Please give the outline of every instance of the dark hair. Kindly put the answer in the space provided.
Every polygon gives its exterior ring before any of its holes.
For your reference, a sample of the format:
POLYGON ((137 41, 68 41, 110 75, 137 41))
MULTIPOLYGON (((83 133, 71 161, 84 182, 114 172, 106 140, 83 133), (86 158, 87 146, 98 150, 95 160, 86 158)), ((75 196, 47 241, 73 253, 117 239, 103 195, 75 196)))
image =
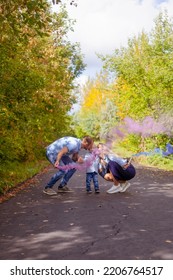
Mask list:
POLYGON ((82 138, 86 140, 86 141, 89 145, 93 144, 93 139, 89 136, 85 136, 82 138))

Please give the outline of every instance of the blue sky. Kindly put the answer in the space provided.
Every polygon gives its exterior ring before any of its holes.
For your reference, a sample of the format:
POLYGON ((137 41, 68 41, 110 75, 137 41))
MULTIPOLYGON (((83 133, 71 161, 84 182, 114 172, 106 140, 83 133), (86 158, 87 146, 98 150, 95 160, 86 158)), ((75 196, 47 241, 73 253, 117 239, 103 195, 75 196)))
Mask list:
POLYGON ((85 80, 88 76, 93 77, 100 71, 102 63, 97 57, 97 53, 105 55, 106 54, 111 54, 115 48, 118 48, 127 44, 127 40, 135 35, 137 35, 143 30, 150 32, 154 24, 154 20, 160 11, 162 11, 166 8, 170 16, 173 16, 173 0, 99 0, 76 0, 77 6, 69 5, 69 1, 62 0, 62 2, 67 2, 67 8, 70 18, 75 19, 74 32, 69 33, 69 39, 73 42, 80 42, 82 52, 84 55, 84 60, 87 65, 87 68, 81 77, 81 81, 85 80))

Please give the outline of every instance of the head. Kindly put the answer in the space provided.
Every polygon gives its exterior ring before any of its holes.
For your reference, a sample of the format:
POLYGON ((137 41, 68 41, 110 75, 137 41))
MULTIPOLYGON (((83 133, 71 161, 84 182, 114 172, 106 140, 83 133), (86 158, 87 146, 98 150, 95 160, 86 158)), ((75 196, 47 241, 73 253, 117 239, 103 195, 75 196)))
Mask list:
POLYGON ((103 149, 104 145, 103 143, 99 143, 97 146, 98 149, 101 150, 103 149))
POLYGON ((105 144, 101 143, 100 142, 97 146, 98 150, 105 155, 107 155, 109 153, 109 149, 108 148, 105 144))
POLYGON ((93 142, 94 144, 93 140, 90 136, 86 136, 82 139, 81 148, 82 148, 86 150, 91 150, 93 146, 93 142))

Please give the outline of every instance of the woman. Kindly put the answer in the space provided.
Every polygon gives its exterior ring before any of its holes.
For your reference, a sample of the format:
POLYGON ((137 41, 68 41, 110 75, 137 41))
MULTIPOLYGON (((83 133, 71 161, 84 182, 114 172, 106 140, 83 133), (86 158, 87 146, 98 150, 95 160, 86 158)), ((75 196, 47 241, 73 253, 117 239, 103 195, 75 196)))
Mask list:
POLYGON ((100 152, 100 156, 99 173, 104 179, 108 181, 112 181, 114 183, 112 187, 106 192, 110 194, 120 192, 124 192, 130 187, 130 183, 128 181, 135 177, 136 173, 136 171, 134 167, 131 163, 131 159, 128 161, 127 159, 123 159, 114 155, 109 153, 109 151, 105 145, 101 143, 97 146, 100 152))

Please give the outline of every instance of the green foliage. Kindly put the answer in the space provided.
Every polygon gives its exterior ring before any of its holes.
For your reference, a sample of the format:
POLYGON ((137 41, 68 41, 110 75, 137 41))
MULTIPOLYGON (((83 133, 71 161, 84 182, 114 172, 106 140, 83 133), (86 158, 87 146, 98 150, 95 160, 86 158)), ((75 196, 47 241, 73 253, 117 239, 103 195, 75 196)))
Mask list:
MULTIPOLYGON (((142 150, 141 145, 140 136, 139 139, 135 138, 131 139, 124 139, 124 141, 122 142, 118 142, 114 143, 113 148, 112 150, 116 152, 115 153, 122 157, 131 157, 132 155, 142 151, 148 151, 146 152, 152 151, 155 147, 151 141, 151 146, 146 146, 146 150, 142 150)), ((155 167, 165 170, 173 170, 173 155, 172 155, 165 157, 160 156, 162 155, 156 154, 155 155, 145 156, 134 157, 132 164, 134 161, 137 165, 137 163, 144 165, 155 167)), ((165 149, 165 146, 162 148, 165 149)))
POLYGON ((124 107, 125 114, 131 117, 138 119, 143 118, 148 115, 156 117, 164 110, 166 106, 173 102, 173 80, 172 76, 173 62, 173 26, 172 19, 169 20, 166 12, 164 13, 160 13, 155 22, 155 27, 149 35, 143 32, 136 37, 129 39, 127 48, 116 49, 112 56, 108 56, 103 58, 105 65, 103 66, 113 72, 116 77, 119 94, 121 95, 120 100, 125 104, 124 100, 126 99, 126 104, 124 107))
MULTIPOLYGON (((0 4, 1 15, 0 16, 0 30, 1 34, 0 43, 0 58, 1 62, 0 67, 0 116, 1 138, 0 159, 4 167, 13 161, 21 163, 32 161, 43 156, 45 146, 52 141, 62 136, 72 132, 70 127, 71 119, 68 113, 72 105, 75 101, 75 97, 71 92, 74 88, 74 79, 84 70, 84 66, 79 45, 70 43, 66 38, 67 33, 72 27, 73 22, 69 20, 67 13, 63 6, 58 14, 53 14, 47 1, 26 0, 12 1, 6 1, 2 0, 0 4)), ((3 179, 1 181, 2 186, 3 188, 3 179)))
POLYGON ((143 32, 136 37, 129 39, 127 48, 123 47, 115 50, 114 54, 110 56, 102 57, 104 64, 104 68, 113 74, 115 78, 116 84, 115 90, 118 97, 115 102, 120 116, 128 116, 134 119, 139 120, 147 116, 155 117, 165 127, 169 133, 166 135, 161 134, 146 138, 134 137, 130 136, 123 140, 121 144, 123 148, 127 145, 128 149, 135 152, 142 151, 149 151, 157 147, 164 149, 167 143, 171 141, 173 131, 172 126, 172 111, 171 104, 173 104, 173 78, 172 74, 173 64, 173 25, 172 18, 169 19, 166 11, 159 14, 155 21, 155 26, 149 35, 143 32), (133 141, 137 138, 137 142, 133 141))
MULTIPOLYGON (((153 30, 148 34, 143 31, 139 35, 129 39, 127 47, 123 47, 116 49, 112 55, 103 56, 99 56, 104 64, 102 73, 106 73, 113 78, 113 82, 109 79, 103 79, 102 75, 96 78, 93 82, 88 84, 84 90, 83 100, 81 104, 81 108, 77 115, 77 129, 88 132, 97 139, 108 134, 115 127, 121 125, 121 121, 127 116, 139 121, 145 117, 150 116, 156 120, 167 129, 167 133, 144 138, 136 135, 130 135, 119 142, 115 143, 117 153, 117 146, 120 155, 127 156, 143 151, 151 151, 157 148, 165 149, 166 143, 172 143, 173 127, 172 111, 173 97, 173 77, 172 73, 173 67, 173 23, 172 18, 169 18, 165 10, 157 16, 153 30), (109 91, 105 90, 109 88, 109 91)), ((149 164, 158 165, 171 167, 172 157, 164 158, 155 157, 148 157, 142 160, 149 164)), ((112 134, 112 141, 116 140, 112 134)))
MULTIPOLYGON (((125 152, 129 151, 131 155, 139 152, 141 148, 140 146, 141 142, 141 137, 136 135, 130 135, 124 139, 118 143, 120 144, 125 151, 125 152)), ((122 155, 125 156, 125 155, 126 154, 122 155)))
POLYGON ((89 80, 83 89, 83 98, 81 104, 80 110, 75 114, 73 122, 74 122, 74 128, 77 135, 79 135, 84 132, 92 136, 96 140, 105 140, 110 130, 117 122, 117 111, 115 106, 114 101, 113 93, 111 88, 109 88, 108 82, 108 77, 106 72, 101 72, 96 78, 95 80, 91 81, 89 80))
POLYGON ((169 171, 173 170, 173 156, 166 157, 162 157, 158 155, 153 155, 155 156, 143 157, 139 158, 136 160, 142 164, 149 165, 147 166, 159 167, 157 168, 165 170, 169 171))

